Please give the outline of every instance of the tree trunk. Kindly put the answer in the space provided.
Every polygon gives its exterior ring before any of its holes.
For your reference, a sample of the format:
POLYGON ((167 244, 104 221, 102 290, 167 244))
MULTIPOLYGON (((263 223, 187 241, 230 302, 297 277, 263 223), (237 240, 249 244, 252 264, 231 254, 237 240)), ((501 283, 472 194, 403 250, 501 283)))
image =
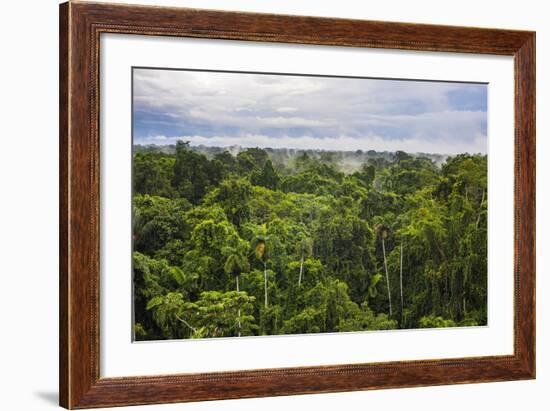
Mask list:
POLYGON ((175 316, 177 320, 179 320, 181 322, 193 331, 193 333, 196 333, 197 329, 190 325, 187 321, 180 317, 176 314, 175 316))
MULTIPOLYGON (((238 312, 238 337, 242 336, 241 335, 241 319, 240 321, 241 311, 239 307, 238 312)), ((236 288, 237 292, 240 292, 239 285, 239 276, 236 276, 236 288)))
POLYGON ((389 278, 387 264, 385 248, 385 242, 383 238, 382 239, 382 244, 384 261, 384 265, 385 269, 387 286, 388 293, 389 309, 389 313, 391 317, 392 315, 392 308, 391 295, 389 278))
POLYGON ((304 256, 304 252, 302 251, 300 263, 300 267, 299 276, 298 286, 301 286, 301 283, 303 271, 304 256))
POLYGON ((478 227, 482 213, 482 205, 485 199, 485 190, 483 190, 482 194, 482 198, 480 204, 480 208, 476 222, 475 227, 477 231, 478 227))
POLYGON ((264 295, 265 307, 267 307, 268 303, 267 283, 267 264, 268 263, 264 262, 264 295))
POLYGON ((401 322, 403 318, 403 305, 404 307, 403 300, 403 275, 402 277, 403 271, 402 272, 403 264, 403 245, 401 242, 400 251, 400 289, 401 309, 401 322))

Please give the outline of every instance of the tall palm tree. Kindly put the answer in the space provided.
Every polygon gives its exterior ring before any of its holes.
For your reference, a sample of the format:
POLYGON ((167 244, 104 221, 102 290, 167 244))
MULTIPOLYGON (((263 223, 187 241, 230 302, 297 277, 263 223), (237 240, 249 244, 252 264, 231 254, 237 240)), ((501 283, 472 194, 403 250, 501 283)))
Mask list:
MULTIPOLYGON (((242 253, 238 250, 234 248, 230 248, 226 254, 228 254, 224 265, 224 270, 226 274, 230 274, 234 276, 236 281, 236 291, 240 293, 239 284, 239 280, 241 273, 249 271, 249 265, 247 257, 242 253)), ((238 310, 238 336, 241 337, 241 323, 240 318, 241 314, 240 307, 238 310)))
POLYGON ((386 278, 388 296, 389 308, 389 313, 392 317, 392 309, 391 292, 389 278, 387 263, 386 253, 385 246, 385 239, 389 238, 390 231, 389 227, 383 224, 378 224, 375 228, 378 236, 381 240, 383 253, 384 263, 386 278))
POLYGON ((403 319, 403 305, 404 307, 403 300, 403 243, 401 240, 400 249, 400 289, 401 309, 401 322, 403 319))
POLYGON ((226 274, 230 274, 234 276, 236 280, 236 290, 239 291, 239 280, 241 273, 249 271, 249 264, 247 259, 245 255, 234 249, 227 257, 224 266, 224 270, 226 274))
POLYGON ((296 247, 297 250, 300 255, 300 265, 298 283, 299 288, 302 282, 303 274, 303 270, 304 260, 305 256, 311 255, 313 246, 313 242, 311 238, 310 238, 305 234, 301 234, 300 238, 296 247))
POLYGON ((264 223, 260 228, 254 235, 251 241, 251 247, 257 259, 263 264, 264 272, 264 306, 267 307, 268 303, 267 280, 267 263, 269 259, 269 237, 267 234, 267 229, 264 223))

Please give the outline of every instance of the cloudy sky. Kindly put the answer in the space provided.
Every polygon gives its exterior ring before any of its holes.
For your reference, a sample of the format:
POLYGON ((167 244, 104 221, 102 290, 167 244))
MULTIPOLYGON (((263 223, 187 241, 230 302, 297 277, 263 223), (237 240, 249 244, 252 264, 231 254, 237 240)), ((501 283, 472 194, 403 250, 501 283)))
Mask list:
POLYGON ((464 153, 487 153, 487 85, 478 84, 323 77, 144 69, 134 69, 134 144, 172 144, 179 139, 190 141, 192 145, 291 148, 303 148, 333 150, 382 150, 449 154, 464 153))

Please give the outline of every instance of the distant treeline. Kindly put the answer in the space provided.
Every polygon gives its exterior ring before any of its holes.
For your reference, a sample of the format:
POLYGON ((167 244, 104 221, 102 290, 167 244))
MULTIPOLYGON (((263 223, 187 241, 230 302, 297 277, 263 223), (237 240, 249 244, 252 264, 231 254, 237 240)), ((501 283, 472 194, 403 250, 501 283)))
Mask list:
POLYGON ((194 147, 180 140, 175 146, 134 146, 133 177, 133 244, 135 336, 138 340, 217 337, 483 325, 487 323, 487 156, 478 155, 410 155, 404 152, 288 150, 282 149, 194 147))
MULTIPOLYGON (((326 161, 329 156, 332 164, 338 167, 340 170, 348 173, 358 171, 367 162, 379 159, 387 160, 391 162, 395 160, 396 152, 371 150, 339 151, 333 151, 310 149, 278 148, 263 148, 275 166, 280 166, 281 170, 290 161, 295 160, 297 156, 306 154, 312 159, 326 161)), ((247 150, 247 148, 236 145, 225 147, 220 147, 200 145, 188 146, 193 151, 204 154, 210 160, 218 154, 222 154, 226 151, 236 156, 241 152, 247 150)), ((176 150, 176 144, 170 145, 135 145, 133 150, 137 153, 156 152, 168 154, 175 154, 176 150)), ((412 157, 422 157, 432 160, 436 165, 440 165, 447 159, 448 155, 443 154, 425 153, 408 153, 412 157)))

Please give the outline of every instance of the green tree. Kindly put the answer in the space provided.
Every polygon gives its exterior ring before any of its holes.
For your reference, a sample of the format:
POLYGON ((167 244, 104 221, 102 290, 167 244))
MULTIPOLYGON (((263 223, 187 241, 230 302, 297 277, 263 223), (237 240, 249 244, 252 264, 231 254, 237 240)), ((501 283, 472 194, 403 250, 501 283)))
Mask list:
POLYGON ((136 153, 133 162, 133 190, 135 194, 147 194, 155 196, 171 197, 175 197, 175 192, 171 185, 171 181, 174 173, 174 158, 160 153, 136 153))
POLYGON ((172 181, 172 185, 179 194, 193 204, 198 204, 208 191, 210 186, 214 184, 219 175, 213 169, 211 164, 204 155, 192 151, 188 142, 184 142, 179 140, 176 145, 176 149, 174 169, 174 175, 172 181))
POLYGON ((298 286, 301 286, 303 273, 304 263, 304 258, 311 255, 313 251, 313 241, 307 232, 301 232, 299 236, 297 244, 296 249, 300 256, 300 264, 298 280, 298 286))
POLYGON ((265 224, 262 224, 258 229, 254 235, 251 240, 251 247, 253 251, 255 257, 261 262, 263 266, 264 276, 264 306, 267 307, 268 305, 268 291, 267 264, 270 258, 271 248, 270 241, 270 237, 267 233, 267 228, 265 224))
MULTIPOLYGON (((246 252, 246 242, 240 241, 237 247, 225 247, 222 252, 227 257, 224 266, 224 271, 229 274, 235 277, 236 285, 236 291, 240 293, 239 281, 240 275, 244 272, 248 271, 250 267, 248 260, 245 254, 246 252)), ((238 323, 239 327, 239 331, 238 336, 241 336, 240 310, 239 308, 238 315, 239 319, 238 323)))
POLYGON ((276 190, 279 184, 280 179, 277 173, 273 167, 271 160, 267 160, 262 167, 261 171, 256 171, 252 173, 251 178, 251 183, 255 185, 261 186, 272 190, 276 190))
POLYGON ((243 179, 230 179, 222 182, 219 187, 212 191, 207 197, 205 201, 207 205, 220 205, 229 219, 234 225, 239 226, 248 221, 250 217, 250 213, 249 200, 252 194, 252 188, 249 182, 243 179))
POLYGON ((390 318, 392 315, 392 303, 390 282, 387 261, 386 255, 385 240, 389 237, 390 233, 389 227, 383 224, 378 224, 376 228, 377 235, 380 240, 382 245, 384 266, 387 287, 387 291, 389 308, 389 312, 390 318))

